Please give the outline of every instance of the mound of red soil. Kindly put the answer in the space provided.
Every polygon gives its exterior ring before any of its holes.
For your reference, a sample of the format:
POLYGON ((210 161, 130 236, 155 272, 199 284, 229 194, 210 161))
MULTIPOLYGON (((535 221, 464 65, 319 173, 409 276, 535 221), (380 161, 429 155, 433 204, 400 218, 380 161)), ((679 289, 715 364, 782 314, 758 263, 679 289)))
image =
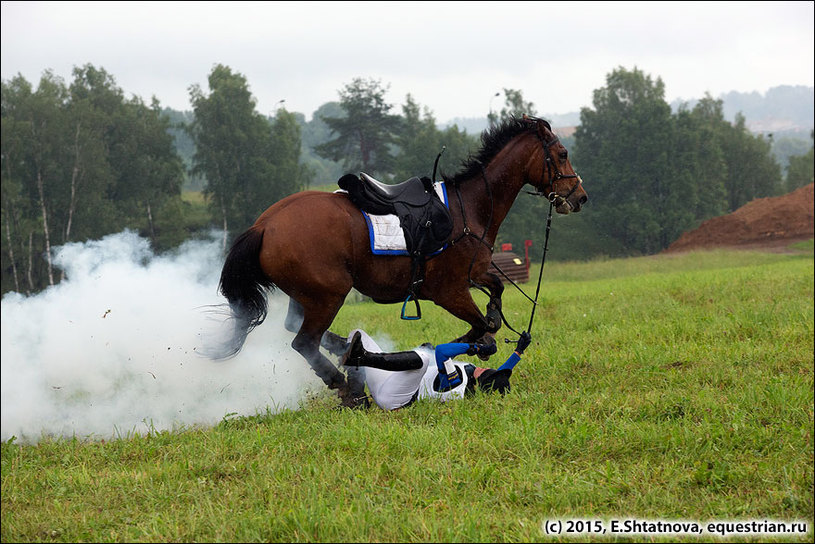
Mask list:
POLYGON ((813 189, 815 185, 811 183, 788 194, 781 196, 755 199, 730 214, 713 218, 702 223, 697 229, 685 233, 663 252, 666 253, 723 247, 745 249, 759 249, 780 250, 797 241, 812 239, 815 228, 813 217, 813 189))

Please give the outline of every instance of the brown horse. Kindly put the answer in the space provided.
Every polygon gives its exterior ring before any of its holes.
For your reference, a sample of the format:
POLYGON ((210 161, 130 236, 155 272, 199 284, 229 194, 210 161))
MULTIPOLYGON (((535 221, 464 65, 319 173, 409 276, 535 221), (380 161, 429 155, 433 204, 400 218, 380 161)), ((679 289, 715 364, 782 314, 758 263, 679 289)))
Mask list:
MULTIPOLYGON (((219 288, 228 301, 237 328, 223 356, 236 355, 249 332, 267 317, 267 292, 277 287, 291 298, 286 326, 296 334, 291 346, 302 355, 330 389, 337 389, 344 405, 354 405, 354 400, 364 395, 362 380, 357 373, 348 369, 348 378, 319 351, 321 344, 334 354, 345 350, 344 339, 327 331, 352 288, 380 303, 405 302, 411 281, 411 257, 373 255, 365 218, 345 194, 307 191, 289 196, 269 207, 246 232, 237 237, 224 263, 219 288)), ((481 134, 482 148, 465 162, 461 171, 452 177, 442 176, 448 189, 453 228, 447 248, 426 262, 425 277, 417 298, 431 301, 470 325, 470 330, 455 341, 472 342, 491 337, 501 326, 502 281, 488 271, 498 230, 523 186, 528 184, 552 200, 558 213, 578 212, 588 199, 562 145, 545 120, 525 117, 511 119, 481 134), (469 289, 474 286, 485 288, 490 296, 486 317, 475 304, 469 289)))

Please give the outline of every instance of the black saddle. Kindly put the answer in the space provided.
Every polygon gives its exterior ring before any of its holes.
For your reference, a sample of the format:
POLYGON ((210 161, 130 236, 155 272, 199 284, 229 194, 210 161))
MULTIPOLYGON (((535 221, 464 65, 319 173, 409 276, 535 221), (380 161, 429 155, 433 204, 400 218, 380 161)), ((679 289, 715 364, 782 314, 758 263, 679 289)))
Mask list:
POLYGON ((436 193, 429 178, 413 177, 399 184, 389 185, 380 182, 362 172, 359 177, 349 173, 338 180, 339 187, 347 192, 351 201, 362 210, 375 215, 396 215, 404 232, 408 253, 415 256, 427 255, 439 249, 449 240, 453 225, 449 210, 436 193))
POLYGON ((414 177, 395 185, 390 185, 380 182, 363 172, 359 177, 349 173, 338 180, 339 187, 348 192, 352 202, 364 211, 378 215, 398 214, 394 206, 399 203, 414 207, 423 207, 436 195, 430 179, 414 177))

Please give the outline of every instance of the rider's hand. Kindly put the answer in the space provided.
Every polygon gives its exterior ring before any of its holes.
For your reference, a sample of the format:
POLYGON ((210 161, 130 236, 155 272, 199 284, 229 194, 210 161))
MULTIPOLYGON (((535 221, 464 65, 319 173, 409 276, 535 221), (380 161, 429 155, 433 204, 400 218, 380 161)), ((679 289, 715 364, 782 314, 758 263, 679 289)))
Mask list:
POLYGON ((466 351, 467 355, 483 355, 488 356, 496 353, 497 349, 496 344, 471 344, 469 349, 466 351))
POLYGON ((524 331, 521 335, 518 341, 516 351, 519 355, 523 354, 526 348, 530 345, 531 341, 531 336, 528 331, 524 331))
POLYGON ((477 354, 487 356, 495 354, 497 351, 497 345, 494 343, 490 344, 482 344, 478 345, 477 354))

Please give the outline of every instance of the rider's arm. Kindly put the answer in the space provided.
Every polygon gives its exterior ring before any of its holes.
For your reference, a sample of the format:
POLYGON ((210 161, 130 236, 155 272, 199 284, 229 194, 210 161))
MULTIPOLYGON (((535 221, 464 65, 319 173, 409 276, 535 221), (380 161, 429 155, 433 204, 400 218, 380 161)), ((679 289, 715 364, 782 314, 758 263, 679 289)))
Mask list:
POLYGON ((523 332, 520 337, 515 351, 511 354, 507 360, 500 366, 498 370, 513 369, 520 360, 522 355, 531 342, 531 336, 529 332, 523 332))
MULTIPOLYGON (((445 362, 454 357, 466 353, 471 348, 471 344, 465 343, 445 343, 437 346, 435 350, 435 358, 437 366, 440 372, 445 372, 445 362)), ((452 362, 450 366, 452 369, 452 362)))
POLYGON ((450 373, 456 371, 450 359, 462 354, 475 355, 481 354, 488 355, 495 353, 496 349, 495 344, 448 343, 437 345, 435 352, 435 360, 440 373, 450 373))
POLYGON ((489 344, 485 345, 465 343, 447 343, 436 346, 435 355, 435 359, 439 374, 440 384, 440 390, 445 390, 456 386, 463 382, 463 378, 458 372, 453 362, 452 358, 459 355, 466 354, 470 355, 483 354, 490 355, 496 352, 496 348, 495 344, 489 344))
POLYGON ((440 380, 440 389, 443 390, 460 384, 463 380, 462 376, 458 375, 457 371, 453 363, 452 358, 465 353, 470 349, 471 345, 466 343, 448 343, 438 345, 435 350, 435 359, 439 374, 440 380))
POLYGON ((502 365, 497 370, 513 369, 520 360, 522 356, 516 351, 514 351, 502 365))

